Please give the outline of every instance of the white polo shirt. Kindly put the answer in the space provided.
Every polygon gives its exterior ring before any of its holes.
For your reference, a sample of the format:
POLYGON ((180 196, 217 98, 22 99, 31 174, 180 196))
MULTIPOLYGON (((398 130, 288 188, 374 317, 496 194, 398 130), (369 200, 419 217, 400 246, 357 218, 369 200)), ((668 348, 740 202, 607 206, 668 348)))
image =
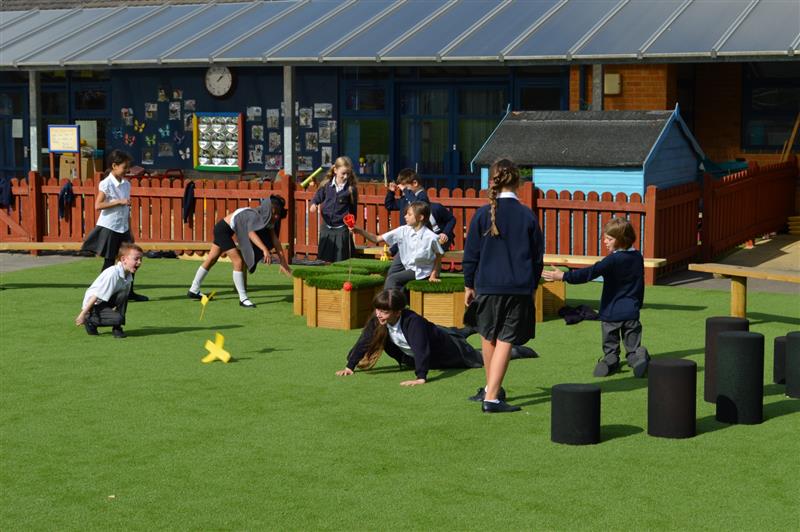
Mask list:
POLYGON ((401 328, 401 322, 399 320, 393 325, 388 322, 386 324, 388 333, 392 342, 396 345, 407 355, 413 358, 414 354, 401 328))
MULTIPOLYGON (((123 233, 129 230, 130 207, 127 205, 118 205, 113 207, 101 210, 96 225, 109 229, 118 233, 123 233)), ((99 190, 104 193, 107 201, 111 201, 121 199, 130 199, 131 186, 129 181, 125 179, 118 181, 111 173, 99 183, 99 190)))
POLYGON ((414 271, 416 280, 427 278, 433 271, 437 254, 443 256, 444 252, 438 241, 438 236, 428 228, 423 225, 418 231, 407 225, 403 225, 382 235, 381 238, 390 246, 397 244, 401 261, 405 269, 414 271))
POLYGON ((86 307, 91 296, 96 296, 98 301, 96 303, 109 301, 114 294, 123 290, 129 291, 132 283, 132 275, 128 272, 126 272, 121 262, 117 262, 116 265, 106 268, 95 280, 86 291, 84 296, 82 308, 86 307))

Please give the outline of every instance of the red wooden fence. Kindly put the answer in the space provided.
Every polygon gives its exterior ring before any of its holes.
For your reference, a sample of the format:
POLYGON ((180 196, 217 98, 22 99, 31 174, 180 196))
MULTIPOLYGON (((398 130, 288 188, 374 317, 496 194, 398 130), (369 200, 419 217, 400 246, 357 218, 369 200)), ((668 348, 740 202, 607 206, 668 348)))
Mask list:
POLYGON ((715 180, 706 175, 703 188, 703 230, 702 234, 703 248, 702 258, 707 261, 720 254, 746 241, 767 233, 777 231, 784 227, 788 217, 794 213, 794 202, 798 171, 796 159, 792 157, 789 161, 763 166, 754 165, 746 170, 715 180))
MULTIPOLYGON (((694 183, 662 190, 649 186, 644 196, 622 194, 543 191, 526 182, 519 191, 520 201, 537 212, 545 237, 546 252, 551 254, 604 255, 601 228, 613 216, 624 216, 631 220, 637 235, 637 246, 647 258, 666 258, 667 266, 657 271, 646 271, 647 283, 653 283, 656 276, 680 267, 700 255, 708 260, 725 250, 762 234, 780 229, 793 209, 793 193, 797 178, 796 161, 750 169, 716 181, 706 177, 702 185, 694 183), (698 240, 698 224, 701 198, 703 203, 702 246, 698 240)), ((281 241, 289 243, 291 255, 316 256, 320 216, 307 210, 315 190, 305 190, 287 180, 273 184, 268 182, 195 180, 195 209, 185 223, 182 218, 182 201, 186 179, 151 178, 132 178, 132 207, 131 230, 136 241, 175 241, 178 250, 181 242, 210 242, 214 223, 227 213, 243 206, 253 206, 274 192, 287 199, 289 217, 281 226, 281 241)), ((94 204, 99 174, 89 181, 73 181, 74 201, 62 219, 58 218, 58 194, 65 180, 45 179, 32 172, 28 179, 12 179, 13 206, 0 211, 0 241, 56 241, 81 242, 96 223, 94 204)), ((465 235, 475 211, 486 203, 485 192, 472 189, 427 189, 429 198, 448 207, 456 218, 455 249, 463 249, 465 235)), ((382 233, 398 225, 400 213, 387 211, 384 206, 385 187, 377 184, 359 184, 359 225, 372 233, 382 233)), ((459 268, 458 261, 450 261, 446 266, 459 268)), ((359 237, 357 245, 366 243, 359 237)))

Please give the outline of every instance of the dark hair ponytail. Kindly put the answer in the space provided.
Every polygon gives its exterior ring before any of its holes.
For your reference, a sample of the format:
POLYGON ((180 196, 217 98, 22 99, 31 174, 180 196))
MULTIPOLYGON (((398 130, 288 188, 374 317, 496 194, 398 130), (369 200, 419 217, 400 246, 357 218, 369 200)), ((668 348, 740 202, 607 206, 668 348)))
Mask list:
POLYGON ((501 159, 492 164, 490 171, 490 187, 488 197, 490 202, 491 224, 490 228, 483 234, 489 234, 493 237, 498 237, 500 233, 497 227, 496 222, 497 198, 500 191, 504 188, 517 187, 520 181, 520 174, 514 163, 508 159, 501 159))

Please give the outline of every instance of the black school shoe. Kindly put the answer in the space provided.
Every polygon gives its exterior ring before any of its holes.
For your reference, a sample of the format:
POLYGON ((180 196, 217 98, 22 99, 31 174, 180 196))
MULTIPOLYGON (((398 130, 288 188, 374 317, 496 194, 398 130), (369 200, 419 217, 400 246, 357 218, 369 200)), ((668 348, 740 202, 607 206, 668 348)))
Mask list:
MULTIPOLYGON (((485 397, 485 387, 480 387, 475 395, 468 397, 468 401, 479 402, 484 401, 485 397)), ((505 401, 506 397, 505 389, 501 387, 498 394, 497 398, 501 401, 505 401)))
POLYGON ((187 297, 191 299, 197 300, 201 300, 203 296, 202 292, 198 292, 196 293, 189 290, 188 292, 187 290, 187 297))
POLYGON ((84 321, 84 326, 86 331, 88 335, 95 336, 99 335, 98 331, 97 326, 90 322, 88 318, 84 321))
POLYGON ((650 358, 648 351, 644 347, 640 347, 627 357, 628 366, 632 369, 633 373, 636 378, 642 378, 647 374, 650 358))
POLYGON ((126 338, 127 336, 121 327, 113 327, 112 329, 112 333, 114 338, 126 338))
POLYGON ((594 377, 606 377, 618 372, 620 367, 619 361, 609 365, 606 361, 601 359, 597 364, 594 369, 593 374, 594 377))
POLYGON ((149 301, 149 297, 148 297, 144 295, 132 292, 131 292, 128 297, 129 302, 130 301, 141 302, 145 302, 149 301))
POLYGON ((496 403, 485 401, 482 402, 482 411, 485 413, 503 413, 521 411, 521 407, 517 406, 511 405, 502 400, 496 403))
POLYGON ((257 306, 248 299, 247 299, 243 301, 240 301, 239 305, 242 307, 250 309, 255 309, 256 307, 257 306))

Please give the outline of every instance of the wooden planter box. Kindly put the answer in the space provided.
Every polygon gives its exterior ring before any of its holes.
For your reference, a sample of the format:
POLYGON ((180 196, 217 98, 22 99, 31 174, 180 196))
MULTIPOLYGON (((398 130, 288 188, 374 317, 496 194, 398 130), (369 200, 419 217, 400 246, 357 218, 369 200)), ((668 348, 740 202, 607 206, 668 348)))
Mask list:
POLYGON ((297 277, 293 277, 293 315, 300 316, 304 315, 304 279, 297 277))
POLYGON ((359 329, 363 327, 373 311, 372 301, 376 294, 382 289, 381 285, 362 288, 354 288, 349 292, 342 289, 333 290, 317 288, 306 284, 303 288, 303 308, 307 321, 307 326, 334 329, 359 329))
POLYGON ((554 281, 540 283, 535 294, 536 322, 543 322, 546 317, 558 316, 558 310, 566 304, 566 284, 562 281, 554 281))
POLYGON ((410 290, 410 309, 430 321, 438 325, 448 327, 463 327, 463 316, 465 311, 464 298, 464 291, 449 293, 444 293, 422 292, 410 290))

